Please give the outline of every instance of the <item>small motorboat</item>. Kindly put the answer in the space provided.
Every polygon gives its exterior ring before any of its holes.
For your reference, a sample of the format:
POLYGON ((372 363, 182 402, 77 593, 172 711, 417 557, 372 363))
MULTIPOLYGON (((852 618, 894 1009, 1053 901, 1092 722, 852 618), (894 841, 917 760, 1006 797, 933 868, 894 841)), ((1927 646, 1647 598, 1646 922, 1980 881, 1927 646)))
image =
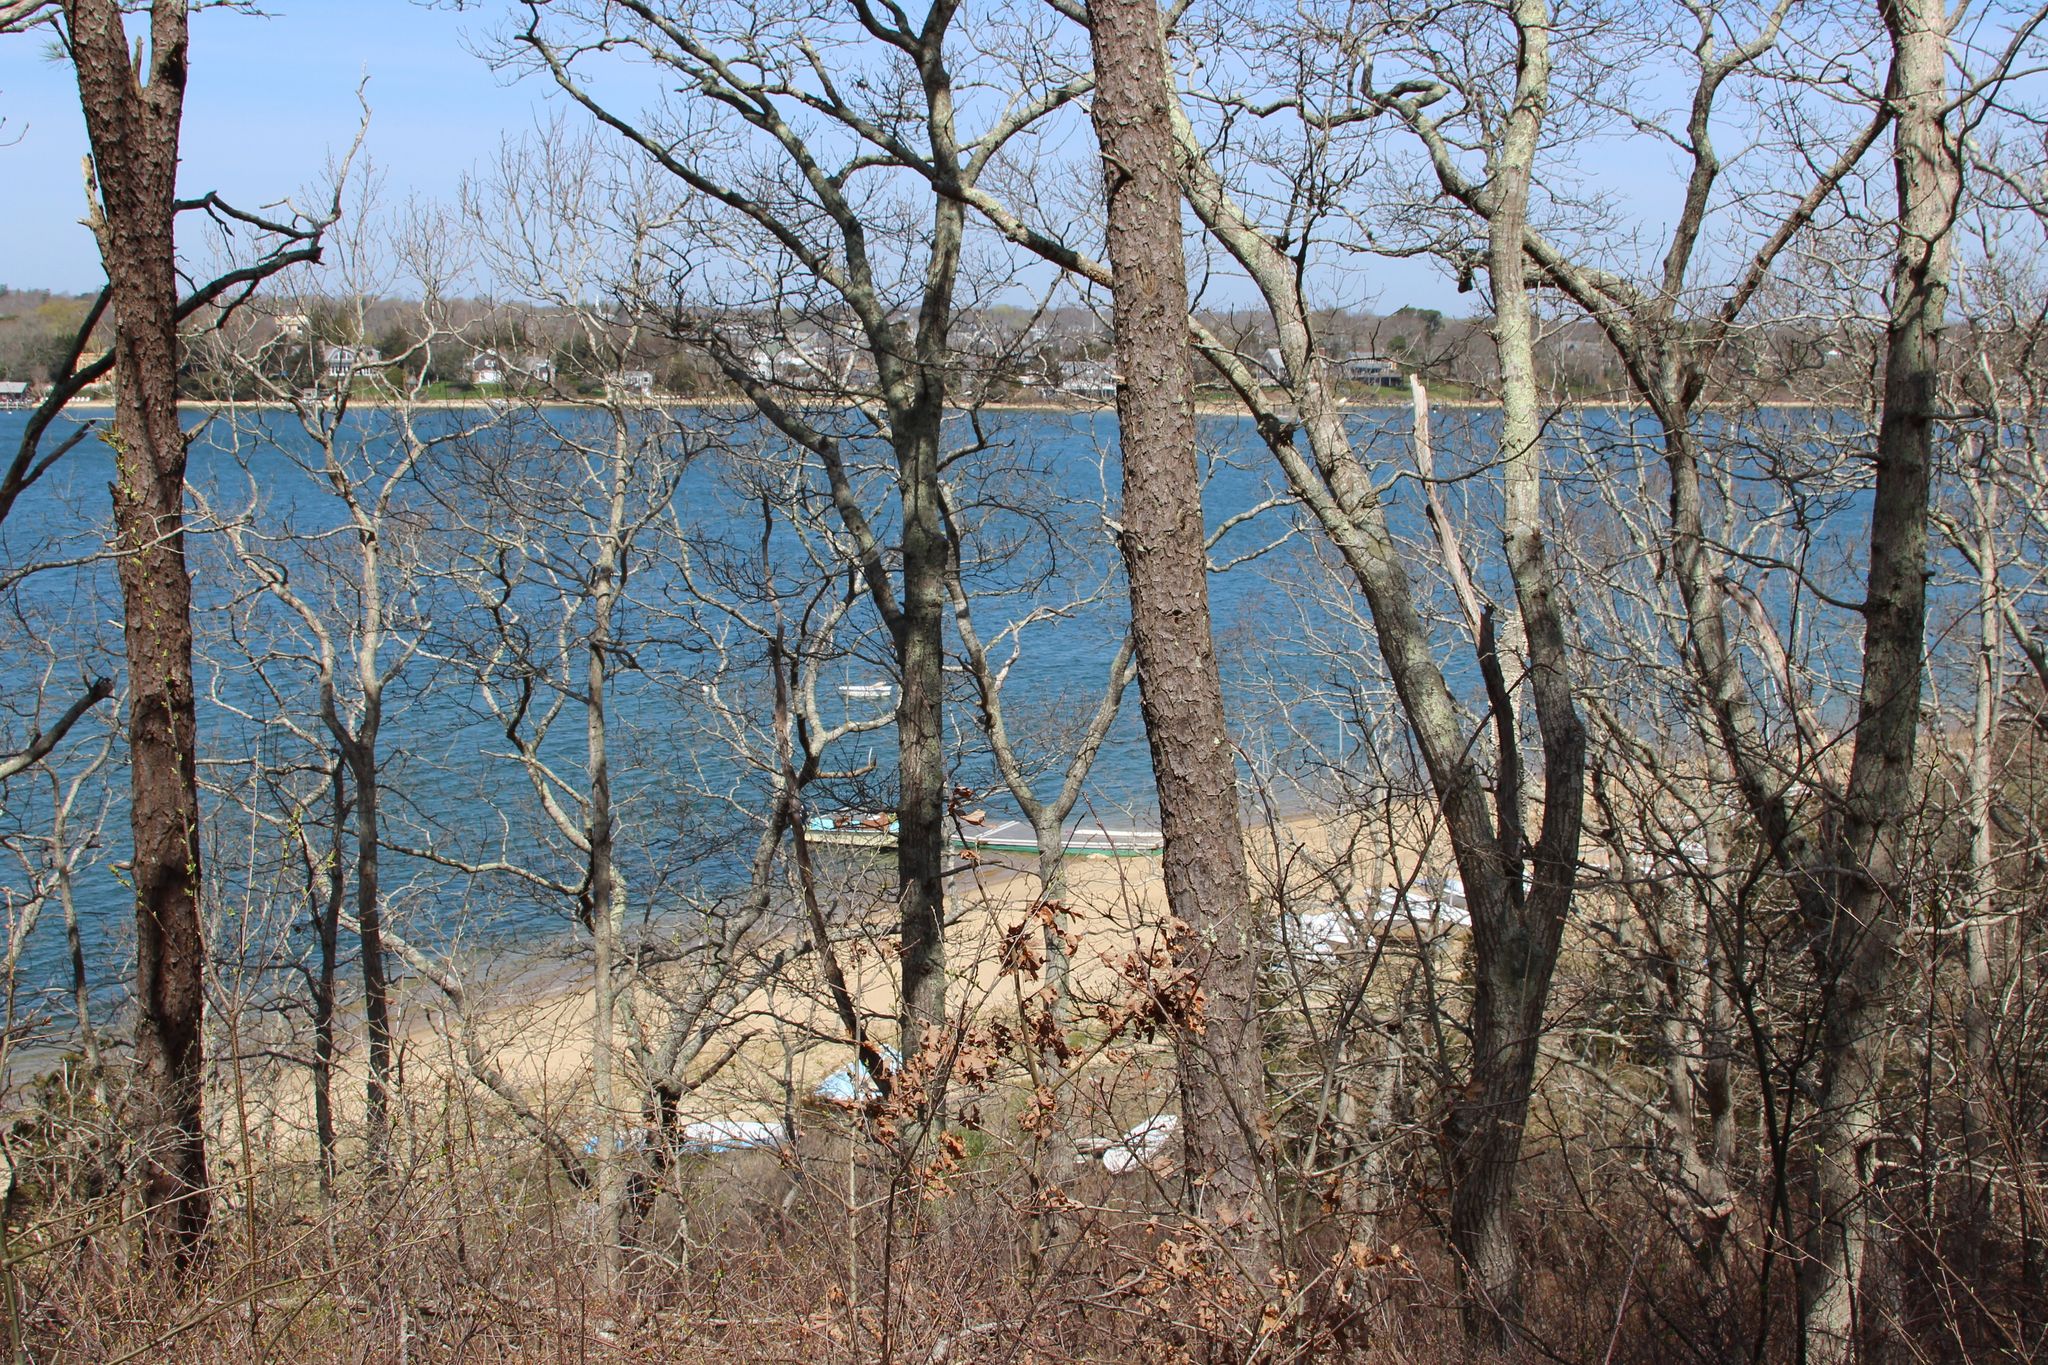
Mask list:
POLYGON ((859 700, 884 700, 890 698, 895 691, 893 683, 883 680, 855 683, 843 683, 838 686, 838 691, 843 698, 859 700))

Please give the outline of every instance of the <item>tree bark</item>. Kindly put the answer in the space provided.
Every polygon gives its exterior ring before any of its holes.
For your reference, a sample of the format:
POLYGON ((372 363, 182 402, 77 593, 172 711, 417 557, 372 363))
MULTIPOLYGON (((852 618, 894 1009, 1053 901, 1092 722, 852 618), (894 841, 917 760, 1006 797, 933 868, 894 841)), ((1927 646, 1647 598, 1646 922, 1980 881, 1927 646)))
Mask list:
POLYGON ((941 525, 938 482, 942 380, 923 374, 918 386, 933 391, 897 420, 911 419, 895 441, 902 515, 902 609, 895 628, 895 647, 901 679, 897 710, 898 776, 897 836, 901 989, 899 1047, 905 1066, 931 1078, 926 1100, 936 1105, 944 1088, 940 1059, 926 1055, 941 1037, 946 1017, 946 956, 943 883, 945 803, 943 629, 950 550, 941 525))
POLYGON ((204 968, 192 664, 191 581, 182 542, 187 442, 177 412, 178 302, 174 231, 176 176, 188 54, 186 0, 156 0, 150 9, 146 72, 135 69, 116 0, 67 0, 65 20, 90 145, 96 194, 90 217, 107 275, 114 321, 116 478, 113 505, 129 677, 129 738, 137 951, 136 1140, 141 1150, 145 1237, 152 1254, 173 1253, 182 1263, 195 1252, 208 1223, 209 1201, 202 1107, 204 968))
POLYGON ((366 1084, 366 1141, 368 1165, 373 1178, 383 1176, 389 1164, 390 1088, 392 1041, 381 915, 379 867, 380 811, 380 779, 376 747, 375 703, 366 695, 364 719, 348 748, 351 772, 356 788, 356 901, 368 1053, 366 1084))
POLYGON ((383 677, 380 655, 383 645, 383 564, 380 526, 363 524, 358 516, 363 628, 355 649, 362 712, 351 735, 330 688, 325 708, 329 728, 348 760, 355 789, 357 918, 368 1057, 366 1084, 366 1157, 371 1179, 380 1181, 388 1170, 390 1156, 392 1037, 381 909, 381 736, 383 677))
POLYGON ((1104 163, 1112 267, 1123 485, 1123 536, 1143 715, 1155 774, 1164 838, 1163 873, 1174 922, 1170 948, 1180 974, 1161 1002, 1177 1041, 1188 1206, 1205 1218, 1259 1293, 1269 1289, 1269 1206, 1255 1140, 1265 1103, 1250 900, 1233 760, 1210 624, 1205 537, 1197 471, 1187 343, 1188 305, 1168 77, 1160 15, 1152 0, 1099 0, 1091 7, 1096 94, 1092 115, 1104 163))
MULTIPOLYGON (((619 948, 627 892, 615 859, 616 830, 609 773, 608 719, 609 653, 613 645, 613 618, 626 573, 627 497, 632 475, 630 435, 624 410, 611 412, 613 452, 605 525, 591 571, 592 629, 586 645, 585 707, 588 787, 586 817, 588 852, 585 912, 593 941, 593 1017, 591 1042, 594 1098, 598 1114, 599 1143, 595 1163, 603 1260, 608 1279, 615 1279, 622 1265, 624 1221, 627 1207, 626 1169, 614 1137, 626 1109, 618 1100, 616 1079, 619 948)), ((664 1097, 664 1116, 674 1108, 664 1097)))
POLYGON ((1893 162, 1899 216, 1872 505, 1862 678, 1848 785, 1821 875, 1827 886, 1813 949, 1822 990, 1821 1069, 1810 1148, 1812 1206, 1800 1283, 1806 1354, 1811 1365, 1834 1365, 1854 1358, 1860 1283, 1872 1235, 1871 1178, 1906 902, 1898 852, 1904 814, 1912 798, 1924 655, 1930 471, 1937 416, 1938 367, 1960 176, 1959 153, 1946 122, 1948 15, 1941 0, 1879 0, 1893 55, 1887 95, 1895 111, 1893 162))

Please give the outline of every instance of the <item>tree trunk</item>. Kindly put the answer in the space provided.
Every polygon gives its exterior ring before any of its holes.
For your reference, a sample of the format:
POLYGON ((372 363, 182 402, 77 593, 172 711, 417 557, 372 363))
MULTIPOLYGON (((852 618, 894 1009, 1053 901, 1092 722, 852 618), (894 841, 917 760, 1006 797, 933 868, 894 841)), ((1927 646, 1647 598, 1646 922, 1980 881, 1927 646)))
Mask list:
POLYGON ((316 1135, 319 1156, 321 1189, 331 1194, 337 1167, 335 1122, 332 1095, 336 1056, 336 1007, 339 946, 339 918, 345 890, 345 874, 342 856, 346 835, 346 763, 338 752, 331 768, 332 804, 331 842, 326 865, 325 901, 315 896, 312 919, 319 950, 318 974, 313 984, 314 1065, 313 1069, 316 1135))
POLYGON ((373 1179, 382 1179, 389 1164, 392 1040, 380 900, 380 779, 376 749, 378 726, 373 718, 379 703, 366 695, 364 719, 348 749, 356 791, 356 897, 368 1054, 366 1089, 366 1141, 368 1168, 373 1179))
POLYGON ((1482 643, 1499 740, 1498 865, 1502 893, 1497 915, 1472 915, 1475 982, 1471 1076, 1447 1120, 1452 1180, 1451 1238, 1465 1276, 1464 1319, 1468 1337, 1500 1349, 1512 1344, 1522 1317, 1519 1259, 1511 1230, 1520 1157, 1549 989, 1573 892, 1584 803, 1585 736, 1572 693, 1568 647, 1541 531, 1541 418, 1534 362, 1534 328, 1523 240, 1534 158, 1549 91, 1549 15, 1546 0, 1516 0, 1512 16, 1520 42, 1516 94, 1496 156, 1488 219, 1489 261, 1502 389, 1503 542, 1526 638, 1528 689, 1534 700, 1545 763, 1542 824, 1534 849, 1526 848, 1513 699, 1495 652, 1482 643), (1533 863, 1529 886, 1522 884, 1525 857, 1533 863))
POLYGON ((366 1156, 371 1180, 382 1181, 390 1162, 392 1053, 393 1046, 381 909, 381 760, 379 749, 382 716, 383 568, 381 526, 357 518, 360 553, 362 635, 355 647, 355 663, 361 696, 361 715, 352 736, 347 733, 330 693, 325 707, 330 731, 348 757, 356 795, 356 897, 368 1058, 366 1085, 366 1156))
POLYGON ((615 1279, 621 1267, 626 1206, 625 1162, 616 1140, 625 1110, 618 1102, 615 1071, 618 992, 617 942, 623 922, 624 892, 615 859, 615 829, 609 773, 607 710, 612 619, 624 571, 622 537, 624 532, 629 455, 625 413, 613 412, 614 444, 607 523, 594 568, 592 629, 587 645, 585 691, 588 792, 586 822, 588 853, 585 911, 593 941, 593 1017, 591 1042, 594 1099, 598 1114, 599 1139, 595 1162, 602 1253, 607 1279, 615 1279))
POLYGON ((137 953, 136 1138, 142 1154, 147 1243, 188 1260, 207 1227, 209 1202, 202 1110, 204 971, 192 667, 191 582, 182 539, 186 440, 177 411, 177 282, 174 233, 176 171, 188 52, 185 0, 157 0, 150 9, 148 70, 135 71, 116 0, 69 0, 65 12, 98 193, 91 220, 108 277, 114 321, 116 478, 113 505, 129 677, 129 736, 137 953))
POLYGON ((899 788, 897 808, 901 991, 899 1045, 904 1065, 926 1082, 922 1106, 935 1107, 943 1096, 943 1067, 940 1057, 926 1054, 938 1046, 946 1015, 946 956, 943 881, 946 798, 943 719, 943 623, 947 600, 945 581, 950 552, 942 526, 938 484, 940 409, 935 398, 928 398, 896 421, 911 420, 896 442, 902 515, 902 605, 895 643, 902 678, 897 711, 899 788))
MULTIPOLYGON (((104 1099, 106 1083, 98 1035, 91 1018, 90 985, 80 931, 75 894, 75 872, 78 853, 70 848, 69 814, 78 792, 78 782, 67 793, 54 771, 50 772, 53 800, 49 850, 64 923, 71 974, 71 992, 79 1029, 82 1052, 95 1096, 104 1099)), ((88 771, 97 770, 109 753, 103 749, 88 771)))
POLYGON ((1231 1252, 1258 1293, 1269 1290, 1269 1208, 1255 1142, 1265 1103, 1251 910, 1233 761, 1210 625, 1205 537, 1196 458, 1187 343, 1188 305, 1164 37, 1154 0, 1099 0, 1091 7, 1096 91, 1093 112, 1107 191, 1123 483, 1123 535, 1142 708, 1157 786, 1164 840, 1163 874, 1175 924, 1170 946, 1179 978, 1161 995, 1177 1043, 1188 1203, 1231 1252))
POLYGON ((1939 339, 1943 327, 1960 166, 1946 122, 1947 16, 1940 0, 1881 0, 1879 8, 1894 50, 1887 94, 1896 111, 1893 156, 1899 217, 1872 502, 1863 671, 1847 791, 1826 859, 1814 956, 1822 988, 1821 1071, 1810 1140, 1811 1206, 1800 1285, 1807 1360, 1816 1365, 1852 1360, 1859 1321, 1859 1286, 1872 1233, 1871 1183, 1906 895, 1898 861, 1902 817, 1912 797, 1924 653, 1930 465, 1936 419, 1939 339))
POLYGON ((1971 493, 1977 511, 1978 645, 1967 789, 1969 826, 1971 831, 1969 921, 1964 933, 1966 978, 1963 1020, 1965 1095, 1962 1117, 1965 1166, 1961 1224, 1967 1244, 1966 1273, 1981 1273, 1984 1232, 1994 1215, 1995 1134, 1990 1102, 1994 1075, 1993 1036, 1997 1005, 1995 990, 1997 875, 1992 811, 1996 787, 1994 752, 2002 678, 2000 660, 2002 638, 1999 548, 1997 542, 1998 484, 1980 470, 1973 473, 1971 493))

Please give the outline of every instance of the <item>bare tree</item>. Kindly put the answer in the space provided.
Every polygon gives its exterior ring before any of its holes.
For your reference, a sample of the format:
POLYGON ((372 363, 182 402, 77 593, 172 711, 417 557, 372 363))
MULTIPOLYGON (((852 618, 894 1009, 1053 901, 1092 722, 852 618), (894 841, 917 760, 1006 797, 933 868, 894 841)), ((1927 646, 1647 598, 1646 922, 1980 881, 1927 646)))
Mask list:
MULTIPOLYGON (((1937 433, 1940 360, 1961 170, 1951 111, 1948 46, 1952 15, 1939 0, 1908 0, 1879 6, 1893 52, 1885 99, 1895 117, 1893 159, 1898 220, 1878 426, 1861 681, 1853 750, 1840 811, 1831 816, 1816 862, 1801 868, 1801 907, 1814 926, 1816 966, 1826 988, 1821 1022, 1823 1055, 1812 1144, 1814 1206, 1800 1288, 1807 1357, 1823 1364, 1854 1359, 1859 1290, 1869 1245, 1871 1147, 1881 1129, 1881 1089, 1905 918, 1903 823, 1914 794, 1925 635, 1930 479, 1937 433)), ((1755 803, 1756 775, 1737 773, 1755 803)))
MULTIPOLYGON (((1545 0, 1516 0, 1509 10, 1518 50, 1514 91, 1490 170, 1487 267, 1493 294, 1501 380, 1500 449, 1504 490, 1502 537, 1527 643, 1526 683, 1534 695, 1544 754, 1542 828, 1532 849, 1526 839, 1512 696, 1492 642, 1497 633, 1483 614, 1475 631, 1500 740, 1496 806, 1499 844, 1497 874, 1478 883, 1495 892, 1471 903, 1477 993, 1474 1012, 1472 1080, 1447 1117, 1453 1179, 1452 1240, 1468 1277, 1467 1333, 1506 1345, 1520 1319, 1522 1296, 1510 1217, 1549 990, 1576 881, 1585 786, 1586 738, 1573 694, 1572 665, 1556 578, 1544 548, 1540 478, 1543 428, 1534 362, 1534 326, 1522 236, 1545 109, 1550 97, 1549 8, 1545 0), (1533 862, 1533 876, 1524 888, 1524 859, 1533 862)), ((1470 898, 1477 858, 1458 848, 1470 898)))
MULTIPOLYGON (((945 782, 942 758, 942 655, 944 542, 936 497, 944 391, 941 375, 961 238, 958 206, 935 202, 923 298, 908 328, 885 296, 867 245, 869 227, 838 173, 828 170, 781 106, 798 92, 776 76, 756 78, 756 62, 773 72, 803 57, 772 29, 757 39, 741 6, 723 33, 718 15, 671 14, 663 5, 632 3, 585 15, 534 6, 518 38, 566 91, 687 186, 757 227, 853 312, 872 349, 889 411, 888 441, 900 473, 902 587, 892 583, 867 512, 852 499, 841 442, 776 397, 733 357, 733 370, 768 421, 827 463, 875 604, 895 642, 899 670, 897 844, 901 915, 901 1053, 911 1060, 937 1041, 945 1016, 942 865, 945 782), (786 158, 805 211, 783 213, 773 198, 752 196, 690 146, 661 135, 657 123, 633 124, 598 101, 571 66, 582 50, 600 38, 607 45, 624 42, 690 74, 711 102, 786 158), (571 22, 594 30, 593 38, 556 38, 555 32, 571 22), (803 220, 810 209, 821 212, 820 233, 803 220)), ((953 110, 942 57, 950 6, 940 6, 923 28, 890 31, 898 49, 925 81, 928 131, 943 145, 951 142, 953 110)))
POLYGON ((943 638, 948 553, 938 484, 947 456, 943 425, 956 358, 950 338, 961 280, 967 211, 961 193, 1017 133, 1072 97, 1067 88, 999 108, 977 134, 968 132, 954 82, 956 3, 933 4, 921 19, 859 3, 785 19, 747 2, 696 9, 637 1, 599 6, 531 5, 514 41, 583 107, 676 178, 701 206, 700 240, 718 243, 742 268, 678 272, 700 277, 711 304, 678 299, 674 331, 700 344, 767 425, 821 466, 857 572, 891 641, 899 687, 895 713, 902 1055, 925 1072, 932 1104, 944 1094, 937 1051, 945 1003, 943 638), (846 332, 871 373, 871 402, 842 415, 805 406, 802 383, 787 385, 770 356, 785 347, 792 312, 827 333, 846 332), (685 77, 693 103, 629 116, 596 94, 579 70, 585 54, 624 46, 685 77), (875 70, 850 81, 823 66, 818 44, 854 35, 874 42, 875 70), (859 497, 859 461, 866 447, 880 447, 894 466, 894 495, 887 510, 859 497), (907 190, 886 168, 899 159, 929 170, 907 190), (758 173, 734 145, 761 152, 758 173), (896 524, 892 545, 878 528, 886 517, 896 524))
MULTIPOLYGON (((288 614, 287 647, 274 662, 303 671, 319 736, 293 716, 287 720, 317 752, 330 745, 346 770, 354 839, 353 885, 368 1049, 366 1142, 371 1176, 381 1178, 388 1164, 394 1065, 387 955, 381 942, 385 903, 383 791, 385 699, 419 651, 427 614, 420 600, 420 468, 438 446, 463 437, 469 424, 422 413, 415 405, 434 346, 450 344, 432 302, 440 293, 439 262, 424 256, 440 228, 420 223, 384 242, 365 203, 362 220, 326 283, 339 284, 358 312, 378 293, 387 257, 408 268, 424 299, 420 337, 386 369, 358 368, 359 347, 332 347, 331 388, 302 390, 275 371, 276 349, 296 345, 312 297, 303 294, 283 323, 265 319, 251 351, 231 357, 244 379, 292 414, 284 432, 273 431, 267 413, 233 435, 263 458, 281 458, 323 495, 332 513, 327 525, 267 525, 252 511, 223 517, 225 531, 244 570, 288 614), (357 389, 372 405, 356 410, 357 389)), ((317 916, 323 948, 332 914, 317 916)))
MULTIPOLYGON (((1454 1238, 1472 1278, 1467 1320, 1475 1332, 1498 1332, 1516 1316, 1515 1257, 1507 1220, 1545 1001, 1575 878, 1585 743, 1572 694, 1569 648, 1542 532, 1541 420, 1520 257, 1495 256, 1496 342, 1508 410, 1500 438, 1506 514, 1502 538, 1519 611, 1501 623, 1474 587, 1456 534, 1432 493, 1431 518, 1487 688, 1499 753, 1492 802, 1469 727, 1444 679, 1402 548, 1391 533, 1380 493, 1337 401, 1334 378, 1305 289, 1318 220, 1334 212, 1332 181, 1350 161, 1332 146, 1339 131, 1363 119, 1318 103, 1305 86, 1261 103, 1225 92, 1199 92, 1227 114, 1289 112, 1304 126, 1301 166, 1281 171, 1292 191, 1281 229, 1256 223, 1176 100, 1172 107, 1179 161, 1195 212, 1259 290, 1276 327, 1280 374, 1246 358, 1201 319, 1187 318, 1191 339, 1246 404, 1294 493, 1330 537, 1372 609, 1373 629, 1441 802, 1474 922, 1480 979, 1472 1076, 1447 1121, 1454 1172, 1454 1238), (1534 695, 1544 758, 1544 799, 1539 837, 1531 841, 1513 691, 1526 686, 1534 695), (1526 662, 1502 638, 1510 625, 1526 643, 1526 662), (1277 377, 1285 400, 1267 392, 1277 377)), ((1546 14, 1514 14, 1521 65, 1493 127, 1487 194, 1510 216, 1524 213, 1549 84, 1546 14)), ((974 201, 1007 236, 1101 285, 1110 274, 1055 233, 1031 227, 1022 215, 984 195, 974 201)), ((1426 481, 1434 477, 1418 401, 1417 458, 1426 481)), ((1351 88, 1331 73, 1302 78, 1341 91, 1351 88)), ((1490 239, 1495 253, 1521 250, 1510 234, 1490 239)), ((1366 50, 1345 49, 1351 61, 1366 62, 1366 50)))
MULTIPOLYGON (((141 302, 142 271, 173 269, 158 288, 168 300, 151 299, 163 308, 162 326, 175 336, 177 327, 198 318, 203 322, 232 311, 268 276, 318 257, 321 233, 338 213, 338 200, 326 212, 278 219, 237 209, 215 195, 175 200, 175 183, 163 178, 174 171, 179 124, 182 117, 186 2, 152 8, 152 40, 169 50, 162 60, 154 56, 147 91, 131 69, 118 10, 90 2, 71 6, 58 0, 19 0, 0 8, 0 37, 50 28, 73 60, 95 153, 85 188, 104 261, 110 250, 125 252, 153 233, 168 244, 176 215, 202 213, 226 234, 254 233, 258 250, 252 259, 195 282, 181 294, 174 267, 148 266, 148 257, 137 257, 120 282, 131 313, 141 302), (107 34, 121 53, 119 66, 110 66, 107 34), (175 89, 155 89, 154 73, 162 72, 175 89)), ((0 521, 68 454, 101 430, 92 420, 63 432, 52 425, 89 385, 116 374, 123 348, 105 343, 110 311, 117 310, 116 279, 111 271, 54 366, 50 383, 0 469, 0 521), (90 355, 96 340, 103 342, 97 355, 90 355)), ((87 710, 112 694, 98 679, 36 742, 53 747, 87 710)), ((13 581, 36 566, 10 566, 6 578, 13 581)), ((112 328, 117 341, 120 331, 117 314, 112 328)))
MULTIPOLYGON (((1724 43, 1720 15, 1701 10, 1698 79, 1683 145, 1690 156, 1684 198, 1656 284, 1638 289, 1616 272, 1585 264, 1533 226, 1524 232, 1530 258, 1610 337, 1640 398, 1660 421, 1670 483, 1669 565, 1686 617, 1685 650, 1734 781, 1813 931, 1814 968, 1822 987, 1820 1070, 1808 1151, 1812 1188, 1801 1278, 1806 1347, 1812 1359, 1845 1359, 1852 1348, 1857 1286, 1868 1241, 1869 1167, 1904 907, 1900 839, 1911 800, 1924 641, 1928 465, 1935 438, 1937 355, 1960 171, 1949 122, 1948 13, 1939 7, 1880 6, 1890 48, 1890 72, 1866 122, 1784 198, 1784 210, 1765 220, 1752 255, 1700 327, 1679 322, 1676 311, 1689 295, 1722 167, 1710 128, 1722 87, 1774 48, 1790 8, 1778 7, 1748 36, 1724 43), (1798 239, 1888 126, 1899 209, 1879 415, 1872 445, 1875 470, 1861 672, 1850 760, 1817 834, 1809 834, 1765 736, 1730 634, 1730 599, 1703 498, 1698 406, 1711 370, 1788 245, 1798 239)), ((1486 186, 1458 171, 1454 150, 1427 109, 1446 88, 1425 80, 1387 90, 1383 101, 1422 136, 1444 192, 1490 220, 1486 186)))

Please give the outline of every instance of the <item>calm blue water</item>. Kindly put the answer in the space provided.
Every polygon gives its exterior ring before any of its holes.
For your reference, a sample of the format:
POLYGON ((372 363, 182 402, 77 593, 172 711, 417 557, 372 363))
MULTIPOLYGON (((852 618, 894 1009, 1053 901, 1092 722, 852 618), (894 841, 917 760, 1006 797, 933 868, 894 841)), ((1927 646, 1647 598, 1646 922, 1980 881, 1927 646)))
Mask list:
MULTIPOLYGON (((787 641, 852 595, 817 673, 823 723, 886 712, 888 703, 843 697, 837 687, 890 677, 876 617, 842 572, 820 575, 841 535, 814 468, 739 419, 694 410, 641 417, 642 472, 673 480, 673 494, 651 500, 618 625, 612 744, 634 914, 654 925, 734 886, 744 865, 769 695, 763 664, 778 618, 787 641), (763 524, 763 496, 794 508, 763 524)), ((387 838, 463 861, 512 860, 558 882, 575 883, 577 861, 541 815, 538 795, 485 702, 476 660, 497 654, 486 681, 508 700, 528 681, 527 722, 560 699, 559 650, 576 646, 582 618, 562 619, 558 587, 585 572, 593 490, 576 482, 575 445, 610 439, 592 417, 558 413, 459 436, 481 413, 432 413, 420 431, 446 442, 391 490, 383 543, 397 565, 384 667, 394 667, 384 734, 387 838), (513 524, 524 528, 517 550, 496 551, 513 524)), ((1006 694, 1011 724, 1055 789, 1058 763, 1094 704, 1126 623, 1117 556, 1102 519, 1115 516, 1114 416, 1030 413, 993 417, 979 434, 961 422, 948 475, 967 535, 977 626, 999 661, 1011 653, 1003 632, 1036 611, 1060 610, 1025 627, 1006 694)), ((275 600, 254 590, 232 540, 217 528, 193 534, 209 887, 228 935, 258 942, 272 926, 306 920, 308 880, 289 823, 328 816, 305 802, 325 789, 310 634, 275 600)), ((1272 507, 1229 529, 1213 553, 1220 562, 1266 551, 1213 577, 1212 605, 1235 731, 1253 770, 1301 783, 1399 740, 1365 733, 1386 700, 1361 616, 1289 506, 1272 507)), ((360 610, 352 537, 335 494, 308 467, 314 447, 286 416, 217 420, 192 447, 195 523, 245 525, 248 552, 269 559, 324 619, 345 620, 360 610)), ((81 676, 120 671, 119 605, 110 565, 89 562, 38 574, 19 587, 0 667, 13 749, 45 684, 44 715, 63 707, 81 676)), ((1809 573, 1845 582, 1859 570, 1863 488, 1777 467, 1786 451, 1854 434, 1836 418, 1765 417, 1730 498, 1731 523, 1762 525, 1757 553, 1802 526, 1809 573)), ((396 852, 385 860, 391 918, 402 931, 443 948, 558 937, 572 921, 569 900, 510 877, 472 877, 396 852)), ((1652 453, 1626 416, 1593 412, 1559 424, 1556 516, 1603 525, 1618 485, 1649 509, 1663 497, 1652 453)), ((9 519, 0 564, 89 556, 103 540, 111 453, 88 440, 9 519)), ((79 899, 91 971, 101 982, 125 980, 130 901, 117 869, 126 849, 119 746, 73 818, 104 812, 104 836, 79 871, 79 899)), ((1490 413, 1438 413, 1438 467, 1481 583, 1505 596, 1489 478, 1490 413)), ((1213 528, 1275 496, 1271 462, 1242 420, 1203 418, 1205 505, 1213 528)), ((1110 820, 1151 817, 1151 773, 1133 689, 1091 776, 1081 810, 1110 820)), ((827 764, 859 774, 825 782, 813 804, 887 805, 892 737, 884 727, 841 740, 827 764)), ((0 829, 19 849, 0 879, 19 905, 48 825, 49 782, 24 775, 6 786, 0 829)), ((948 712, 956 780, 993 812, 1006 815, 962 676, 948 712)), ((1390 477, 1387 492, 1428 602, 1445 605, 1411 480, 1390 477)), ((340 433, 352 472, 374 484, 395 458, 385 414, 360 413, 340 433)), ((69 972, 54 905, 22 954, 21 982, 40 988, 69 972)), ((581 781, 582 716, 569 706, 539 747, 572 798, 581 781)), ((850 426, 842 432, 865 502, 888 507, 885 453, 850 426)), ((1389 471, 1405 468, 1406 413, 1354 419, 1389 471)), ((76 775, 116 712, 106 706, 55 761, 60 778, 76 775)), ((1447 648, 1443 663, 1456 691, 1474 691, 1468 650, 1447 648)), ((0 413, 0 444, 10 449, 23 418, 0 413)), ((1789 590, 1772 605, 1797 616, 1789 590)), ((1574 592, 1614 591, 1574 578, 1574 592)))

